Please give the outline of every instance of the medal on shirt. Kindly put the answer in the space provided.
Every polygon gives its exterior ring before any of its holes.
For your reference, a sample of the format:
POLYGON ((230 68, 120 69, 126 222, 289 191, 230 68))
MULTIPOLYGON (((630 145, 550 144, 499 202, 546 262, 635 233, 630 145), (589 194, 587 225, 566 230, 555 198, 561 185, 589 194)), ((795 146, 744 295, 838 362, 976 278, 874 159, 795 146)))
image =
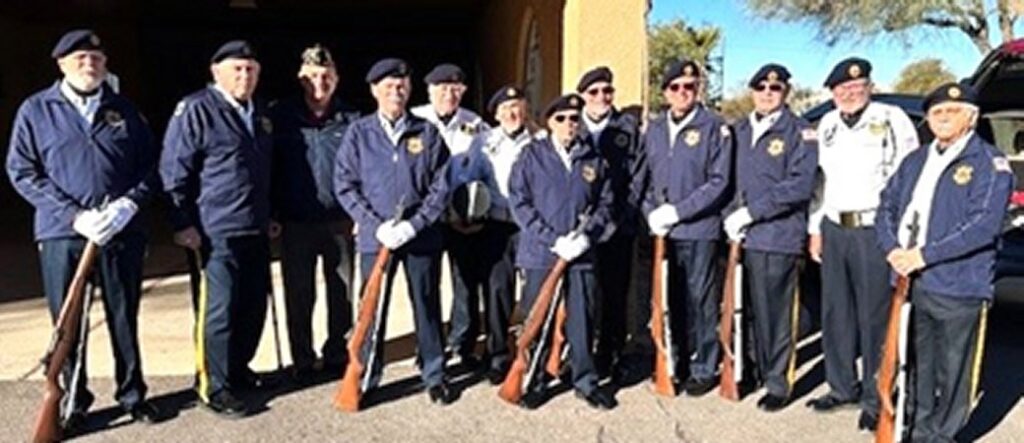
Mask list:
POLYGON ((266 134, 272 134, 273 130, 273 126, 272 122, 269 118, 265 116, 261 116, 260 121, 262 128, 266 134))
POLYGON ((686 132, 684 136, 684 142, 690 147, 695 147, 699 143, 701 138, 699 130, 695 129, 691 129, 686 132))
POLYGON ((887 122, 873 122, 869 124, 869 130, 872 135, 877 136, 882 136, 886 132, 887 122))
POLYGON ((460 128, 461 132, 463 133, 471 136, 476 134, 478 129, 474 126, 470 124, 463 124, 460 128))
POLYGON ((120 113, 115 110, 107 110, 104 114, 104 119, 109 126, 116 127, 120 127, 124 125, 124 118, 120 113))
POLYGON ((784 151, 785 144, 783 140, 778 138, 770 141, 767 152, 770 156, 775 157, 781 155, 784 151))
POLYGON ((972 179, 973 167, 968 164, 960 164, 956 169, 953 175, 953 181, 958 185, 963 186, 969 183, 972 179))
POLYGON ((588 183, 592 183, 596 180, 597 176, 596 170, 593 166, 589 165, 585 165, 582 167, 581 174, 582 178, 588 183))
POLYGON ((421 153, 424 148, 421 137, 412 137, 407 140, 407 151, 411 154, 415 155, 421 153))

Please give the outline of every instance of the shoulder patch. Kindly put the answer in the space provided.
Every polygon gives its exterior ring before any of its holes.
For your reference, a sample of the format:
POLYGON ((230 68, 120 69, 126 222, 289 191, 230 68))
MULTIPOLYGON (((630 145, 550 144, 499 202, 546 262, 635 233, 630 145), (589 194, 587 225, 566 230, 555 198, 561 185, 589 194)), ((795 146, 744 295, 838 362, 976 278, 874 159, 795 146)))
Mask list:
POLYGON ((997 171, 1003 172, 1012 173, 1012 169, 1010 165, 1009 160, 1005 157, 993 157, 993 168, 997 171))
POLYGON ((804 141, 817 141, 818 138, 816 129, 812 128, 808 128, 801 131, 801 136, 804 141))

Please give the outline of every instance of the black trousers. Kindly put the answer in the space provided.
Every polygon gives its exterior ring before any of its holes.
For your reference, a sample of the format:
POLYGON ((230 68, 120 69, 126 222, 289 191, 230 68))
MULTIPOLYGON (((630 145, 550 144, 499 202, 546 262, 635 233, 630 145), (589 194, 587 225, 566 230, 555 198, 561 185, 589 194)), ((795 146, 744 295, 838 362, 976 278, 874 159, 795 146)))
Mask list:
MULTIPOLYGON (((114 237, 108 244, 101 248, 93 271, 102 290, 104 313, 114 355, 116 387, 114 397, 126 410, 145 399, 147 387, 143 379, 141 357, 139 349, 137 320, 142 284, 142 268, 146 242, 145 236, 140 233, 123 233, 114 237)), ((86 240, 80 237, 45 240, 38 243, 44 289, 52 319, 56 323, 67 291, 85 247, 86 240)), ((93 401, 93 395, 88 391, 85 355, 81 355, 83 363, 79 368, 75 409, 84 412, 93 401)), ((74 363, 77 358, 77 343, 62 372, 65 387, 70 387, 74 376, 74 363)))
MULTIPOLYGON (((392 257, 391 265, 385 283, 385 289, 390 288, 399 262, 403 265, 414 316, 414 323, 422 380, 427 387, 435 386, 444 382, 445 372, 445 357, 443 349, 441 307, 439 291, 440 277, 440 252, 418 253, 407 252, 400 249, 392 257)), ((389 303, 391 298, 391 291, 385 290, 380 300, 383 304, 381 322, 376 339, 376 350, 368 344, 372 341, 368 339, 362 349, 361 357, 365 363, 373 351, 374 356, 371 368, 369 388, 378 386, 383 370, 383 354, 389 303)), ((367 279, 372 271, 376 253, 360 253, 360 267, 363 283, 367 279)))
POLYGON ((798 327, 799 302, 798 279, 801 259, 798 255, 751 250, 744 250, 743 259, 745 279, 751 315, 749 323, 753 325, 755 359, 760 373, 769 394, 785 398, 790 396, 795 379, 795 364, 798 327))
POLYGON ((232 382, 248 376, 251 371, 248 366, 255 354, 261 337, 266 315, 269 286, 269 257, 268 240, 264 234, 231 237, 203 239, 204 278, 200 283, 197 326, 197 357, 199 385, 197 391, 204 401, 221 390, 232 390, 232 382))
POLYGON ((888 277, 890 270, 883 253, 877 245, 874 228, 844 228, 827 219, 823 222, 822 291, 822 341, 826 378, 833 396, 843 399, 860 398, 860 407, 865 412, 877 416, 879 405, 876 384, 876 374, 879 366, 891 299, 891 288, 888 277), (856 362, 858 355, 861 359, 861 375, 857 375, 856 362))
POLYGON ((987 309, 987 303, 981 299, 962 299, 952 298, 914 287, 911 298, 914 306, 913 321, 915 366, 915 405, 911 436, 913 442, 953 442, 958 431, 967 423, 979 380, 987 309))
POLYGON ((453 298, 449 333, 447 339, 448 347, 460 355, 471 355, 481 331, 480 318, 480 301, 483 300, 485 320, 486 350, 490 367, 496 370, 505 370, 510 362, 509 324, 514 304, 515 273, 514 260, 518 228, 511 223, 497 222, 485 222, 481 231, 470 234, 464 234, 449 228, 445 232, 452 274, 453 298))
MULTIPOLYGON (((595 303, 597 294, 595 277, 592 269, 570 266, 564 273, 561 284, 566 308, 565 333, 569 348, 569 360, 572 370, 572 384, 576 390, 589 395, 597 386, 598 380, 591 351, 593 340, 593 319, 590 307, 595 303)), ((525 284, 522 295, 522 312, 528 313, 536 300, 542 285, 549 271, 541 269, 525 269, 525 284)), ((545 353, 538 353, 540 365, 546 361, 546 354, 550 349, 549 343, 544 343, 545 353)))
POLYGON ((676 373, 700 380, 708 380, 717 376, 720 350, 718 335, 718 326, 720 318, 720 285, 717 278, 717 257, 720 245, 717 241, 695 240, 672 240, 669 249, 671 264, 669 274, 669 298, 668 303, 671 313, 671 326, 674 331, 686 331, 685 335, 677 332, 673 336, 675 352, 680 364, 689 366, 676 369, 676 373))
POLYGON ((327 311, 327 326, 328 336, 320 350, 325 363, 339 365, 347 360, 346 337, 352 326, 353 305, 351 291, 354 263, 351 223, 338 222, 290 222, 283 225, 281 252, 289 344, 294 365, 299 368, 310 368, 316 359, 312 341, 312 314, 316 299, 315 270, 318 257, 323 259, 323 273, 327 311))
POLYGON ((595 356, 599 366, 611 365, 620 357, 626 342, 627 334, 627 320, 633 259, 633 250, 636 237, 634 235, 614 234, 608 241, 598 244, 596 251, 599 301, 597 308, 599 315, 595 317, 600 319, 596 351, 595 356))

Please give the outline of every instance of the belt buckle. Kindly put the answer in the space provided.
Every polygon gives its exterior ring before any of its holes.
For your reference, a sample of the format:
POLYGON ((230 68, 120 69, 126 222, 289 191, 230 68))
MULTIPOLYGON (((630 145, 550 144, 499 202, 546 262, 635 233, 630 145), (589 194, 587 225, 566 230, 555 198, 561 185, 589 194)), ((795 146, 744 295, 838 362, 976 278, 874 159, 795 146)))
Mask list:
POLYGON ((840 220, 840 225, 845 228, 857 228, 862 225, 859 213, 850 211, 851 212, 840 212, 839 216, 840 220))

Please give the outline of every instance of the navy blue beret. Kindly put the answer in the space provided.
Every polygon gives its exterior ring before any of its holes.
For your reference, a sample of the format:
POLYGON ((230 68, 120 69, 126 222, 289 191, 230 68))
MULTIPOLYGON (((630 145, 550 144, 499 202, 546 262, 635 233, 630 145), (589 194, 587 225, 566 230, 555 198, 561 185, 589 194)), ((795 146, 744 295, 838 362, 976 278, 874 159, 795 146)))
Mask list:
POLYGON ((388 77, 406 77, 410 75, 411 70, 405 61, 397 58, 385 58, 374 63, 367 73, 365 79, 368 83, 372 84, 376 83, 382 79, 388 77))
POLYGON ((544 113, 546 119, 555 113, 566 110, 581 110, 583 106, 583 99, 578 95, 574 93, 570 93, 553 99, 546 107, 544 113))
POLYGON ((682 76, 690 76, 699 78, 701 75, 700 67, 693 61, 684 59, 673 62, 665 72, 661 84, 662 91, 674 80, 682 76))
POLYGON ((611 83, 613 80, 613 73, 607 66, 602 66, 593 69, 583 74, 583 75, 580 79, 576 88, 577 92, 582 93, 591 85, 598 82, 606 82, 611 83))
POLYGON ((848 81, 864 78, 869 78, 872 67, 871 63, 864 59, 856 57, 852 57, 840 61, 833 69, 824 82, 824 86, 830 88, 848 81))
POLYGON ((978 96, 975 90, 971 86, 954 82, 950 82, 940 86, 926 96, 923 103, 923 108, 926 113, 932 106, 947 102, 959 102, 968 104, 977 105, 978 96))
POLYGON ((487 104, 488 113, 489 112, 493 114, 500 105, 506 101, 525 98, 522 90, 512 85, 506 85, 499 89, 492 95, 487 104))
POLYGON ((220 46, 214 53, 211 58, 211 64, 215 64, 227 59, 233 58, 238 59, 256 59, 256 53, 251 44, 244 40, 231 40, 220 46))
POLYGON ((461 68, 453 64, 445 63, 434 67, 424 78, 425 83, 430 84, 453 83, 465 83, 465 74, 461 68))
POLYGON ((787 83, 791 76, 790 72, 783 65, 772 63, 770 63, 763 66, 753 75, 747 85, 752 88, 757 87, 762 81, 787 83))
POLYGON ((86 29, 77 29, 67 32, 62 36, 54 47, 51 53, 52 58, 57 59, 61 58, 77 50, 102 50, 101 42, 98 36, 92 30, 86 29))

